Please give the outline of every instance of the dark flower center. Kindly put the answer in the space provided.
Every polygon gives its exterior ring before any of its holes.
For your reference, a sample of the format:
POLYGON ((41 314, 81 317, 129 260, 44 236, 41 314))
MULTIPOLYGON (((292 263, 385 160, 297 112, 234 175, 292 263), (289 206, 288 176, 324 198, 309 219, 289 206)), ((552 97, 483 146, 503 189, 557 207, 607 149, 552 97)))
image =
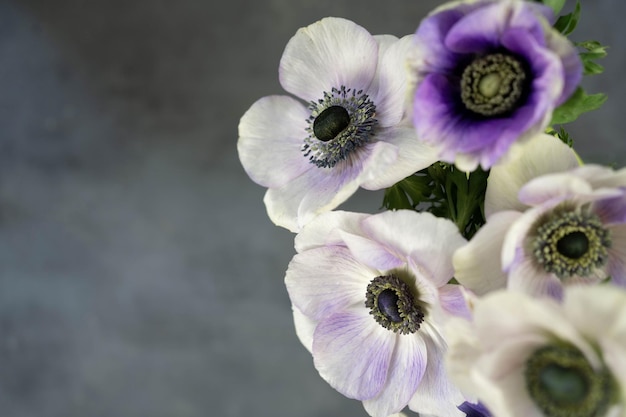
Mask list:
POLYGON ((562 280, 572 276, 589 276, 598 268, 603 267, 608 260, 608 250, 611 246, 611 239, 609 230, 605 228, 598 216, 592 213, 586 213, 579 210, 555 209, 551 214, 539 221, 531 238, 532 251, 536 261, 548 272, 553 273, 562 280))
POLYGON ((532 353, 526 361, 525 376, 526 384, 529 395, 546 417, 602 417, 615 396, 615 383, 610 373, 605 369, 597 371, 593 369, 583 354, 575 347, 571 345, 556 344, 542 347, 532 353))
POLYGON ((588 252, 589 246, 589 240, 584 232, 580 231, 574 231, 564 236, 557 241, 557 249, 560 254, 571 259, 578 259, 588 252))
POLYGON ((372 140, 377 122, 375 118, 376 107, 367 94, 341 86, 339 89, 333 87, 330 93, 324 92, 323 98, 309 103, 310 116, 307 120, 308 126, 306 130, 308 135, 304 140, 302 149, 304 156, 309 158, 310 162, 321 168, 333 167, 340 161, 347 159, 350 154, 372 140))
POLYGON ((401 322, 402 320, 398 306, 399 297, 395 291, 391 289, 385 289, 378 295, 377 300, 377 305, 378 309, 385 317, 387 319, 395 323, 401 322))
POLYGON ((499 116, 514 110, 524 95, 527 83, 527 76, 524 63, 513 56, 500 53, 494 53, 474 59, 464 70, 461 77, 461 100, 467 109, 479 115, 488 117, 499 116))
POLYGON ((370 309, 370 313, 381 326, 396 333, 405 334, 415 333, 419 329, 424 317, 424 313, 410 287, 396 274, 392 274, 385 276, 379 276, 375 278, 367 286, 365 306, 370 309))
POLYGON ((350 121, 350 116, 346 109, 340 106, 335 105, 327 108, 320 113, 315 119, 313 125, 313 131, 315 136, 321 141, 326 142, 333 139, 349 125, 350 121))

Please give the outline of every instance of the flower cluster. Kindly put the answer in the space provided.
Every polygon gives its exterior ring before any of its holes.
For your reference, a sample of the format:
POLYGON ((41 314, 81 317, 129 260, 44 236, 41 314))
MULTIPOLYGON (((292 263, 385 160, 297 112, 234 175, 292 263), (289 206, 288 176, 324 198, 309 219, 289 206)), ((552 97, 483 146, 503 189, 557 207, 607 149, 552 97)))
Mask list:
POLYGON ((604 94, 587 95, 580 85, 582 77, 603 72, 595 60, 605 55, 604 47, 595 41, 572 43, 568 37, 581 16, 578 2, 570 14, 560 14, 565 0, 465 0, 443 4, 419 22, 415 33, 399 38, 389 35, 372 35, 358 24, 342 18, 326 18, 300 29, 289 41, 279 64, 279 82, 290 95, 267 96, 254 103, 240 119, 238 146, 239 158, 250 179, 267 188, 264 201, 270 220, 294 233, 296 253, 287 268, 284 280, 292 305, 296 333, 321 377, 344 396, 361 401, 367 413, 374 417, 403 416, 409 411, 432 416, 557 417, 626 417, 626 170, 582 163, 562 125, 603 104, 604 94), (350 212, 336 209, 360 188, 385 191, 382 211, 373 214, 350 212))

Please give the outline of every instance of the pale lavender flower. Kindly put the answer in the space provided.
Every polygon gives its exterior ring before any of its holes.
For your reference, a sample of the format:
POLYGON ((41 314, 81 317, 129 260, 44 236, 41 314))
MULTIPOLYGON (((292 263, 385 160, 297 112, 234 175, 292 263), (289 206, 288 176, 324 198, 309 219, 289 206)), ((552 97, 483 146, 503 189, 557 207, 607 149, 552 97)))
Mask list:
POLYGON ((441 326, 451 315, 468 315, 467 305, 460 286, 447 284, 452 276, 451 254, 465 242, 453 222, 425 213, 401 210, 371 215, 338 211, 322 214, 312 221, 296 237, 296 254, 288 266, 285 281, 293 306, 296 331, 304 346, 312 353, 316 369, 331 386, 347 397, 363 401, 366 412, 375 417, 383 417, 400 412, 405 406, 416 412, 441 416, 463 416, 458 407, 465 399, 445 375, 442 358, 447 346, 441 334, 441 326))
POLYGON ((595 165, 579 166, 572 150, 555 138, 535 138, 525 144, 518 158, 497 166, 490 172, 485 203, 488 221, 476 234, 469 243, 454 254, 455 277, 459 282, 479 295, 504 287, 537 295, 546 295, 561 298, 564 286, 575 284, 594 284, 607 280, 621 286, 626 286, 626 169, 615 171, 609 168, 595 165), (569 166, 573 167, 559 172, 554 171, 569 166))
POLYGON ((618 287, 601 285, 592 287, 566 287, 562 303, 547 297, 536 297, 512 291, 496 291, 473 301, 473 316, 471 320, 455 319, 449 321, 445 332, 449 342, 449 349, 446 354, 446 364, 450 376, 468 397, 474 397, 484 404, 493 416, 502 417, 612 417, 625 416, 626 410, 626 292, 618 287))
POLYGON ((390 35, 373 36, 356 23, 340 18, 326 18, 298 31, 288 43, 280 62, 279 80, 284 89, 303 101, 289 96, 268 96, 256 101, 240 120, 238 150, 241 163, 252 180, 268 188, 264 200, 269 217, 276 224, 295 232, 319 213, 334 209, 361 187, 372 190, 386 188, 416 171, 426 167, 437 160, 434 149, 418 141, 406 112, 407 94, 406 56, 413 35, 398 39, 390 35))
POLYGON ((582 66, 576 50, 570 42, 551 27, 553 12, 547 6, 523 0, 472 0, 451 3, 440 8, 424 19, 417 30, 411 65, 415 84, 413 119, 419 138, 438 146, 441 160, 454 163, 461 169, 471 171, 480 165, 487 170, 506 154, 512 145, 544 130, 550 121, 554 109, 568 98, 574 91, 582 78, 582 66))

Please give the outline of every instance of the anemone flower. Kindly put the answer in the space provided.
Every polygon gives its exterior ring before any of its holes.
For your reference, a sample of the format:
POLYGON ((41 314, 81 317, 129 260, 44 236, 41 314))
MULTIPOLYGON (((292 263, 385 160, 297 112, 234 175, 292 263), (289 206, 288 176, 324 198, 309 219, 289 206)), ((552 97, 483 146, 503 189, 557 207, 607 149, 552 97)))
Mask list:
POLYGON ((450 345, 446 355, 446 364, 450 376, 466 395, 477 397, 495 417, 622 417, 626 411, 626 292, 618 287, 603 285, 591 287, 567 287, 562 303, 547 297, 534 297, 527 294, 508 291, 497 291, 474 301, 472 320, 456 319, 449 321, 445 331, 450 345))
POLYGON ((303 101, 289 96, 267 96, 255 102, 240 120, 238 146, 239 158, 245 170, 253 181, 268 188, 264 200, 269 217, 276 224, 295 232, 319 213, 334 209, 361 187, 372 190, 386 188, 437 160, 434 149, 418 141, 406 111, 407 97, 407 74, 405 62, 412 36, 398 39, 390 35, 373 36, 360 26, 342 18, 326 18, 298 31, 288 43, 280 61, 279 80, 284 89, 303 101))
POLYGON ((615 171, 609 168, 595 165, 579 166, 572 150, 555 138, 535 138, 524 146, 519 158, 500 165, 490 173, 485 202, 488 220, 467 245, 457 251, 453 258, 456 280, 479 295, 504 287, 537 295, 545 295, 561 298, 564 286, 575 284, 595 284, 606 281, 626 287, 626 169, 615 171), (557 173, 553 170, 569 166, 573 167, 557 173))
POLYGON ((455 164, 462 170, 473 171, 479 164, 486 170, 506 155, 512 145, 544 130, 549 123, 554 109, 561 104, 574 92, 582 77, 582 66, 576 50, 569 40, 551 27, 553 12, 548 6, 523 0, 471 0, 453 2, 436 10, 423 20, 417 31, 411 58, 412 77, 414 82, 413 119, 420 140, 437 145, 441 160, 455 164))
POLYGON ((296 236, 296 254, 288 266, 285 281, 293 306, 296 331, 304 346, 312 353, 316 369, 330 385, 345 396, 362 401, 367 412, 373 417, 383 417, 399 412, 406 406, 419 413, 447 416, 463 416, 457 406, 465 400, 446 376, 442 359, 447 345, 441 333, 442 324, 452 315, 469 315, 461 286, 448 284, 452 276, 451 254, 465 242, 452 221, 409 210, 398 210, 372 215, 335 211, 318 216, 296 236))

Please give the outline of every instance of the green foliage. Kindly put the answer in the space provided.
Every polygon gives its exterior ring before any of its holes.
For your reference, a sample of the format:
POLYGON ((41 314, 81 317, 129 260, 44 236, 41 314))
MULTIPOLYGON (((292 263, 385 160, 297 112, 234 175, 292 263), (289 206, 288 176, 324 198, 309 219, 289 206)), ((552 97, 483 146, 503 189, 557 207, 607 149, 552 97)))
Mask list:
POLYGON ((382 206, 388 209, 412 209, 418 211, 428 211, 439 217, 449 218, 456 224, 462 234, 469 239, 484 223, 484 198, 487 182, 488 172, 479 169, 469 174, 456 168, 452 165, 439 162, 404 179, 386 190, 382 206))
POLYGON ((543 0, 542 3, 550 7, 554 10, 555 15, 558 15, 564 6, 566 2, 566 0, 543 0))
POLYGON ((571 148, 573 147, 573 140, 567 132, 562 126, 560 126, 558 131, 552 128, 548 128, 546 132, 547 133, 551 135, 556 137, 571 148))
POLYGON ((602 93, 587 95, 582 87, 578 87, 569 99, 555 110, 550 125, 556 125, 569 123, 577 119, 582 114, 586 112, 598 109, 606 100, 607 98, 606 94, 602 93))
MULTIPOLYGON (((569 35, 576 27, 580 18, 580 14, 581 8, 580 3, 581 2, 577 1, 574 11, 568 14, 559 17, 553 27, 560 32, 565 35, 569 35)), ((554 3, 558 3, 559 9, 557 12, 555 8, 555 13, 557 16, 565 1, 559 0, 554 3)), ((549 3, 548 0, 543 3, 549 3)), ((547 5, 552 7, 550 4, 547 5)))
POLYGON ((602 45, 596 41, 586 41, 577 43, 575 45, 586 50, 580 53, 579 55, 583 64, 584 70, 584 75, 596 75, 602 73, 604 70, 603 66, 596 63, 595 60, 603 58, 607 55, 607 46, 602 45))

